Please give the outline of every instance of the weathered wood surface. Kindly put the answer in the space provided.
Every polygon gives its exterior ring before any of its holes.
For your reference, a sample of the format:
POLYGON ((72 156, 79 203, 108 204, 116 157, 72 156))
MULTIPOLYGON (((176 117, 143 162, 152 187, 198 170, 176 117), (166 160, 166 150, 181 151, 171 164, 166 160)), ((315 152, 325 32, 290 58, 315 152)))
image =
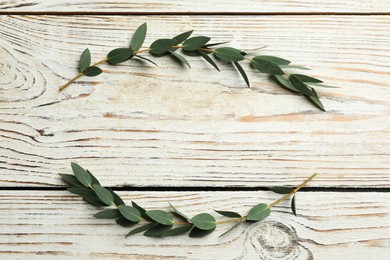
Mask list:
POLYGON ((173 0, 155 1, 151 0, 127 1, 110 0, 106 1, 101 1, 93 0, 89 1, 75 0, 58 0, 54 1, 50 0, 17 0, 9 1, 0 1, 0 12, 36 12, 40 13, 55 12, 104 12, 117 13, 125 12, 138 13, 142 12, 157 13, 175 13, 179 12, 188 13, 262 13, 319 13, 323 12, 340 13, 386 13, 390 12, 390 0, 384 0, 379 1, 371 0, 354 0, 356 1, 344 0, 337 1, 329 0, 320 1, 314 0, 286 0, 278 1, 250 0, 236 1, 232 0, 220 1, 216 0, 206 1, 187 1, 173 0))
MULTIPOLYGON (((303 192, 297 195, 298 218, 290 213, 287 201, 276 207, 271 215, 266 221, 248 225, 242 225, 222 238, 218 238, 229 226, 222 226, 213 234, 203 239, 193 239, 181 237, 159 239, 155 238, 147 238, 139 235, 125 239, 124 236, 130 229, 120 227, 111 220, 94 219, 92 215, 98 210, 79 199, 64 191, 2 191, 0 195, 0 259, 25 259, 29 257, 38 257, 42 259, 50 259, 55 256, 61 258, 122 259, 222 259, 262 259, 387 259, 390 253, 390 193, 374 193, 303 192)), ((233 209, 244 214, 251 206, 261 202, 271 203, 281 195, 265 192, 118 192, 127 201, 134 200, 140 204, 152 208, 167 209, 167 201, 171 202, 181 210, 191 215, 204 211, 210 212, 214 209, 233 209)))
POLYGON ((211 18, 207 16, 0 16, 0 86, 1 90, 0 117, 0 186, 44 186, 63 185, 57 177, 57 172, 69 172, 69 162, 76 161, 90 169, 107 185, 197 186, 265 186, 281 184, 298 184, 315 170, 320 176, 310 185, 341 187, 390 187, 390 44, 390 16, 219 16, 211 18), (249 48, 268 45, 267 49, 260 52, 285 57, 299 64, 314 68, 309 73, 339 87, 335 89, 318 89, 328 113, 319 111, 302 98, 280 88, 258 73, 249 73, 253 89, 247 89, 239 75, 232 67, 222 66, 222 73, 216 72, 205 62, 197 58, 189 58, 193 68, 189 70, 176 65, 168 58, 157 59, 159 68, 136 62, 118 66, 103 66, 106 73, 96 78, 84 78, 60 94, 57 87, 76 74, 77 61, 83 49, 89 46, 95 61, 104 58, 107 52, 116 47, 126 46, 133 30, 145 20, 149 26, 148 45, 153 39, 170 36, 191 29, 196 29, 195 34, 207 34, 217 41, 231 40, 234 47, 249 48))

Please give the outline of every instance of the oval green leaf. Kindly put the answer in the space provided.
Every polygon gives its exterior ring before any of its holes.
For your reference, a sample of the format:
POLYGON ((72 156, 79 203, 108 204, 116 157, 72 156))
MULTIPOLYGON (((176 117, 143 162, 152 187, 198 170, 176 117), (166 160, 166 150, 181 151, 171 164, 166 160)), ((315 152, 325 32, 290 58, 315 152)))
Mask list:
POLYGON ((83 70, 90 66, 91 60, 91 56, 90 51, 87 47, 83 52, 80 57, 79 65, 78 68, 80 73, 84 71, 83 70))
POLYGON ((269 187, 269 190, 273 191, 274 193, 281 194, 287 194, 293 191, 294 189, 289 187, 281 186, 275 186, 273 187, 269 187))
POLYGON ((183 50, 188 51, 193 51, 198 49, 202 47, 208 42, 209 42, 211 38, 210 37, 202 36, 198 36, 190 38, 183 42, 183 50))
POLYGON ((118 209, 108 209, 100 211, 95 214, 94 213, 94 217, 99 218, 113 219, 117 219, 117 218, 121 217, 121 215, 118 209))
POLYGON ((199 54, 210 64, 218 71, 220 71, 220 70, 217 65, 212 59, 212 58, 208 56, 208 54, 202 51, 199 51, 199 54))
POLYGON ((126 204, 124 202, 119 195, 118 195, 110 188, 107 189, 111 192, 111 193, 114 199, 114 201, 115 205, 120 206, 118 205, 122 205, 126 204))
POLYGON ((83 73, 83 75, 91 77, 96 76, 102 73, 103 71, 98 67, 94 66, 90 66, 90 67, 85 68, 82 73, 83 73))
POLYGON ((117 217, 116 222, 117 224, 123 227, 130 227, 138 223, 139 222, 134 222, 130 221, 124 217, 122 216, 118 218, 117 217))
POLYGON ((216 222, 215 218, 211 215, 207 213, 202 213, 193 217, 191 220, 195 227, 202 230, 211 230, 215 228, 216 226, 216 222))
POLYGON ((217 213, 226 217, 233 218, 241 218, 241 215, 238 213, 231 211, 225 211, 215 210, 217 213))
POLYGON ((170 50, 169 53, 170 51, 170 56, 172 57, 181 64, 183 64, 187 66, 188 68, 192 68, 191 67, 189 63, 185 57, 181 55, 170 50))
POLYGON ((173 219, 171 215, 167 212, 162 210, 150 210, 145 212, 152 220, 159 223, 163 225, 172 225, 173 223, 173 219))
POLYGON ((215 229, 215 228, 208 230, 204 230, 194 227, 189 234, 189 237, 196 238, 198 238, 203 237, 212 233, 215 229))
POLYGON ((108 53, 107 58, 108 63, 113 64, 113 65, 121 63, 129 59, 133 56, 134 51, 132 49, 128 48, 118 48, 113 50, 108 53))
POLYGON ((142 46, 144 42, 146 35, 147 29, 147 25, 148 24, 144 23, 142 25, 138 27, 133 36, 131 41, 130 48, 135 51, 138 51, 142 46))
POLYGON ((214 54, 216 57, 222 60, 230 62, 235 61, 240 61, 244 59, 244 56, 242 55, 240 50, 234 48, 228 47, 223 47, 215 49, 214 54))
POLYGON ((128 220, 134 222, 139 222, 141 219, 141 215, 139 211, 135 208, 130 206, 124 205, 120 205, 118 209, 119 209, 119 211, 122 215, 124 217, 128 220))
POLYGON ((265 55, 261 55, 259 56, 255 56, 259 59, 266 60, 278 65, 287 65, 291 63, 289 60, 283 59, 278 57, 265 55))
POLYGON ((323 111, 326 111, 316 92, 315 89, 311 88, 311 90, 313 94, 313 96, 306 96, 307 99, 314 105, 323 111))
POLYGON ((96 194, 99 199, 105 204, 108 206, 112 205, 114 204, 114 200, 113 196, 109 190, 99 185, 92 185, 93 190, 96 194))
POLYGON ((167 232, 171 230, 172 229, 172 225, 165 225, 159 224, 155 226, 146 231, 143 235, 150 237, 161 237, 164 232, 167 232))
POLYGON ((262 56, 257 56, 252 59, 251 64, 253 67, 261 72, 266 73, 272 75, 283 75, 284 73, 282 69, 276 64, 268 60, 267 60, 260 58, 262 56))
POLYGON ((78 181, 86 187, 90 187, 92 184, 92 177, 87 172, 87 171, 76 163, 72 162, 71 165, 72 170, 74 174, 78 181))
POLYGON ((190 218, 180 211, 170 203, 169 204, 175 214, 180 218, 187 222, 190 221, 190 218))
POLYGON ((61 176, 62 180, 69 184, 70 185, 74 187, 84 187, 84 185, 82 185, 74 175, 66 174, 58 174, 61 176))
POLYGON ((319 80, 319 79, 308 76, 301 74, 291 74, 296 78, 297 78, 303 82, 306 83, 323 83, 323 81, 319 80))
POLYGON ((149 223, 147 224, 142 226, 134 229, 127 234, 126 237, 126 238, 128 237, 136 234, 147 230, 157 225, 156 223, 149 223))
POLYGON ((250 83, 248 78, 244 70, 241 66, 237 61, 235 61, 233 62, 239 72, 243 78, 246 83, 248 87, 250 87, 250 83))
POLYGON ((169 230, 162 233, 161 236, 162 237, 172 236, 176 236, 181 235, 189 231, 194 226, 190 224, 189 225, 185 225, 169 230))
POLYGON ((172 46, 176 44, 176 40, 174 39, 158 39, 151 44, 150 49, 150 53, 154 54, 155 55, 160 55, 165 53, 169 51, 172 46))
POLYGON ((249 212, 246 219, 248 221, 259 221, 263 220, 270 215, 270 209, 267 204, 261 203, 252 208, 249 212))
POLYGON ((306 96, 312 96, 314 95, 311 89, 304 83, 299 79, 296 77, 292 75, 290 75, 289 79, 292 85, 302 94, 306 96))
POLYGON ((274 82, 275 80, 277 84, 285 88, 294 92, 299 92, 291 83, 291 82, 286 79, 283 75, 271 75, 272 79, 274 79, 274 82))

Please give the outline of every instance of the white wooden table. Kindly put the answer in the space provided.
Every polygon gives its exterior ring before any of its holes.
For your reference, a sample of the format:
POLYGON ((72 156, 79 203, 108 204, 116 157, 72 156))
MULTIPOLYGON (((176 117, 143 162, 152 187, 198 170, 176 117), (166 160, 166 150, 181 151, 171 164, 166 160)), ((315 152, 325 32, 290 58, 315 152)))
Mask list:
POLYGON ((323 1, 305 0, 283 1, 213 1, 196 3, 192 1, 121 1, 40 0, 36 1, 0 1, 0 234, 0 259, 58 258, 118 259, 240 259, 389 259, 390 248, 390 1, 323 1), (197 58, 190 58, 192 70, 185 69, 167 59, 159 59, 159 68, 132 63, 114 67, 103 65, 105 73, 95 78, 84 78, 59 94, 58 87, 75 75, 78 57, 84 48, 89 47, 95 60, 101 60, 112 48, 126 46, 135 28, 143 22, 148 22, 149 31, 146 43, 192 29, 199 35, 208 35, 216 41, 231 41, 231 45, 242 48, 268 46, 262 53, 284 57, 313 69, 309 74, 341 88, 318 90, 328 112, 320 112, 303 99, 276 86, 258 73, 248 73, 253 87, 247 90, 238 74, 227 66, 219 73, 197 58), (167 209, 167 202, 173 203, 189 214, 216 209, 233 209, 243 213, 259 202, 269 203, 279 197, 265 188, 276 185, 297 185, 314 172, 320 174, 297 198, 298 218, 291 215, 288 202, 278 205, 267 221, 242 226, 225 237, 217 238, 228 227, 223 227, 204 239, 192 239, 185 236, 161 239, 138 236, 124 239, 127 230, 108 220, 93 219, 96 209, 69 193, 58 176, 59 172, 70 173, 70 161, 75 161, 88 168, 106 185, 118 190, 127 201, 134 200, 149 207, 167 209))

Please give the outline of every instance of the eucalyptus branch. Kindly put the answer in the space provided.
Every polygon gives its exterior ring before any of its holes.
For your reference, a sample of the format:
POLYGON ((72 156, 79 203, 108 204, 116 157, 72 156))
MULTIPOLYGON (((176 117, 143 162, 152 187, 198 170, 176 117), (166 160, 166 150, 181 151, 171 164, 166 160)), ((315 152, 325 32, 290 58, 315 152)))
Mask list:
POLYGON ((74 175, 66 174, 60 174, 63 181, 70 185, 69 192, 79 195, 86 201, 92 205, 99 207, 105 207, 109 206, 112 208, 101 210, 93 216, 97 218, 115 219, 117 224, 126 227, 131 227, 137 224, 143 223, 142 225, 131 230, 126 237, 142 232, 146 236, 160 237, 180 235, 189 232, 189 237, 199 237, 207 235, 211 233, 216 229, 217 225, 236 223, 227 231, 220 236, 222 236, 243 222, 256 222, 261 221, 268 217, 271 212, 271 208, 292 196, 291 207, 292 211, 296 216, 295 198, 295 194, 317 175, 315 173, 295 189, 288 187, 273 187, 269 190, 285 195, 271 204, 260 203, 251 208, 246 216, 233 211, 228 211, 214 210, 219 214, 229 219, 216 221, 215 217, 207 213, 201 213, 196 215, 191 218, 177 209, 177 208, 170 203, 171 212, 160 210, 147 210, 132 201, 131 205, 126 205, 119 195, 109 188, 104 188, 92 173, 73 162, 71 165, 74 175))
POLYGON ((138 27, 133 36, 129 47, 112 49, 108 54, 106 58, 91 65, 91 55, 89 49, 85 49, 80 58, 78 69, 79 73, 58 89, 63 90, 82 76, 96 76, 104 72, 97 65, 107 62, 112 65, 119 64, 131 59, 136 58, 156 64, 155 62, 138 54, 148 52, 155 57, 169 56, 181 64, 191 68, 190 64, 186 58, 176 51, 181 48, 181 53, 188 56, 200 56, 216 69, 219 71, 218 65, 212 58, 213 55, 216 60, 228 63, 233 64, 244 80, 249 88, 250 84, 247 74, 239 62, 242 61, 248 61, 252 68, 263 73, 268 74, 270 78, 282 87, 291 91, 302 95, 318 108, 324 111, 326 111, 318 96, 316 91, 313 86, 322 87, 332 87, 324 84, 321 80, 302 74, 292 73, 287 73, 283 70, 300 69, 308 69, 300 66, 291 65, 289 60, 273 56, 265 55, 260 55, 249 58, 245 51, 230 47, 224 47, 212 48, 227 42, 213 43, 208 43, 212 38, 205 36, 200 36, 190 37, 193 31, 188 31, 171 38, 157 39, 148 47, 141 48, 146 38, 147 26, 145 23, 138 27))

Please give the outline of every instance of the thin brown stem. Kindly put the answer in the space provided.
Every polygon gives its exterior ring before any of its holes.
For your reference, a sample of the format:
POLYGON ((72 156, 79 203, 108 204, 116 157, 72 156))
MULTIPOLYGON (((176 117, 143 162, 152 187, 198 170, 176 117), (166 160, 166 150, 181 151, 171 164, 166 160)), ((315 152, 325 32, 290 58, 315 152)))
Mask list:
POLYGON ((65 90, 64 89, 75 81, 83 75, 84 74, 80 72, 79 74, 78 74, 70 80, 65 84, 59 88, 59 91, 65 90))

